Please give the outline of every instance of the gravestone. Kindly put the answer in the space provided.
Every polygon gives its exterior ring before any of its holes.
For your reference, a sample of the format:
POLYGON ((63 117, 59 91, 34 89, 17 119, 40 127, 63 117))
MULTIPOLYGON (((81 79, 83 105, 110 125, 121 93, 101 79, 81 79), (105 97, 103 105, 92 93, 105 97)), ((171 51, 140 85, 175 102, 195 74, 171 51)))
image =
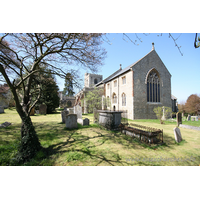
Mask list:
POLYGON ((86 125, 88 125, 89 127, 90 120, 87 118, 86 117, 83 121, 83 126, 86 125))
POLYGON ((39 110, 35 110, 35 113, 38 114, 39 114, 39 110))
POLYGON ((2 106, 0 106, 0 113, 4 113, 4 107, 2 106))
POLYGON ((182 138, 181 133, 179 128, 176 127, 172 130, 174 130, 175 141, 178 143, 182 141, 182 138))
POLYGON ((89 119, 87 118, 83 119, 77 119, 77 122, 83 126, 88 125, 89 127, 89 119))
POLYGON ((188 114, 187 121, 190 121, 191 119, 191 115, 188 114))
POLYGON ((68 114, 65 119, 66 128, 71 129, 77 128, 78 127, 77 124, 77 115, 75 114, 68 114))
POLYGON ((195 121, 195 118, 193 117, 192 116, 191 121, 195 121))
POLYGON ((77 119, 82 119, 82 110, 81 106, 77 105, 75 106, 74 107, 74 114, 78 115, 77 116, 77 119))
POLYGON ((182 116, 180 112, 179 112, 176 114, 177 122, 178 127, 180 123, 181 125, 182 123, 182 116))
POLYGON ((34 107, 31 109, 30 116, 34 116, 35 112, 35 107, 34 107))
POLYGON ((64 108, 64 111, 68 110, 67 109, 66 105, 64 108))
POLYGON ((1 124, 0 123, 0 128, 4 128, 9 126, 10 125, 12 124, 9 122, 5 122, 1 124))
POLYGON ((62 123, 65 123, 66 116, 69 114, 69 111, 65 110, 64 109, 61 113, 62 123))
POLYGON ((39 107, 39 114, 46 115, 47 107, 45 104, 41 104, 39 107))
POLYGON ((198 121, 198 116, 195 116, 195 121, 198 121))

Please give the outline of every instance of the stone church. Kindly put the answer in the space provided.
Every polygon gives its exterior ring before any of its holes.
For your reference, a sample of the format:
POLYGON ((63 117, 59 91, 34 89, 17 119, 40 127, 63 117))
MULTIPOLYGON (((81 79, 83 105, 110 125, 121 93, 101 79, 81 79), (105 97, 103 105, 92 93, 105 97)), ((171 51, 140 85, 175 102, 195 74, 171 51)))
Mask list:
MULTIPOLYGON (((153 108, 160 106, 173 107, 173 112, 177 112, 177 108, 172 106, 176 104, 176 99, 171 93, 171 75, 166 67, 155 50, 153 42, 152 45, 152 50, 146 55, 142 58, 136 62, 123 69, 121 67, 110 76, 103 80, 102 75, 91 74, 85 73, 85 87, 75 96, 76 98, 75 104, 80 104, 80 100, 84 98, 88 91, 90 91, 95 87, 100 87, 104 89, 104 94, 103 98, 107 98, 110 103, 110 107, 107 107, 107 109, 114 110, 128 110, 128 119, 153 119, 157 117, 153 111, 153 108)), ((85 101, 84 105, 83 112, 87 114, 87 104, 85 101)), ((101 109, 106 109, 103 105, 101 109)))

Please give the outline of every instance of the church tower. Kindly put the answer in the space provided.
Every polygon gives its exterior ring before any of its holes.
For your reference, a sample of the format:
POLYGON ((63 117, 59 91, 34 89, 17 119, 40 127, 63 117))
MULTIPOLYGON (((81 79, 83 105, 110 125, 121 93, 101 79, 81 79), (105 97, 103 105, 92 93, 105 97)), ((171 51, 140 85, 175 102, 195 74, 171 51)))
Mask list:
POLYGON ((87 73, 85 73, 85 81, 84 86, 87 87, 92 87, 101 81, 102 81, 103 77, 102 75, 93 74, 87 73))

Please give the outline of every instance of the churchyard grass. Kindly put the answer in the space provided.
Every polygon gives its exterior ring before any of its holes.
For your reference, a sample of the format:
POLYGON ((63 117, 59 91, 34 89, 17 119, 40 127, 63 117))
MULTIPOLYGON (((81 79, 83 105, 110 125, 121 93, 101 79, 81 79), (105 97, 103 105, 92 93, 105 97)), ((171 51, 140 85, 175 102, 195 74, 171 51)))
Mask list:
MULTIPOLYGON (((36 115, 31 117, 41 143, 45 150, 38 152, 36 156, 31 160, 23 165, 40 166, 46 166, 50 165, 57 166, 114 166, 112 165, 120 166, 124 165, 145 166, 200 166, 200 131, 180 128, 183 139, 181 143, 177 144, 174 139, 173 129, 176 125, 176 122, 166 122, 164 125, 155 120, 135 120, 131 122, 156 128, 163 129, 165 145, 154 145, 150 146, 144 143, 141 143, 136 139, 124 135, 119 132, 113 131, 108 131, 101 127, 93 123, 93 114, 83 115, 83 118, 90 118, 90 126, 84 126, 78 125, 79 129, 69 130, 65 128, 65 124, 61 123, 61 115, 59 110, 57 113, 44 115, 36 115)), ((16 155, 20 137, 20 129, 21 121, 15 110, 5 109, 5 113, 0 115, 0 124, 6 121, 10 122, 13 124, 6 128, 0 128, 0 165, 15 165, 15 161, 12 158, 16 155)))

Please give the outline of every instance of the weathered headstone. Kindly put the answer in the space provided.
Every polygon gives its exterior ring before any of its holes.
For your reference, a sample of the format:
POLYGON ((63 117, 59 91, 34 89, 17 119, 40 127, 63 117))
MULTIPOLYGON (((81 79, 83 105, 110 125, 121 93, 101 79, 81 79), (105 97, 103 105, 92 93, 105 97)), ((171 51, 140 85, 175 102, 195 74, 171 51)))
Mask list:
POLYGON ((83 119, 77 119, 77 122, 83 126, 88 125, 89 125, 89 119, 87 118, 83 119))
POLYGON ((41 104, 39 107, 39 114, 46 115, 47 107, 45 104, 41 104))
POLYGON ((182 138, 181 133, 179 128, 176 127, 172 130, 174 130, 175 141, 178 143, 182 141, 182 138))
POLYGON ((0 113, 4 113, 4 107, 2 106, 0 106, 0 113))
POLYGON ((69 112, 68 110, 63 110, 61 113, 62 123, 65 123, 66 116, 70 113, 69 112))
POLYGON ((75 114, 69 114, 65 117, 67 118, 65 120, 66 128, 71 129, 77 128, 78 127, 77 124, 77 115, 75 114))
POLYGON ((198 116, 195 116, 195 121, 198 121, 198 116))
POLYGON ((90 120, 87 118, 86 117, 83 121, 83 126, 86 125, 88 125, 89 127, 90 120))
POLYGON ((38 114, 39 114, 39 110, 35 110, 35 113, 38 114))
POLYGON ((190 121, 191 119, 191 115, 188 114, 187 121, 190 121))
POLYGON ((195 118, 193 117, 192 116, 191 121, 195 121, 195 118))
POLYGON ((78 115, 77 116, 77 119, 82 119, 82 110, 81 106, 77 105, 75 106, 74 107, 74 114, 78 115))
POLYGON ((35 107, 34 107, 31 109, 30 116, 34 116, 35 112, 35 107))
POLYGON ((180 112, 179 112, 176 114, 177 122, 178 127, 180 123, 181 125, 182 123, 182 116, 180 112))
POLYGON ((0 128, 4 128, 12 124, 9 122, 5 122, 1 124, 0 123, 0 128))

